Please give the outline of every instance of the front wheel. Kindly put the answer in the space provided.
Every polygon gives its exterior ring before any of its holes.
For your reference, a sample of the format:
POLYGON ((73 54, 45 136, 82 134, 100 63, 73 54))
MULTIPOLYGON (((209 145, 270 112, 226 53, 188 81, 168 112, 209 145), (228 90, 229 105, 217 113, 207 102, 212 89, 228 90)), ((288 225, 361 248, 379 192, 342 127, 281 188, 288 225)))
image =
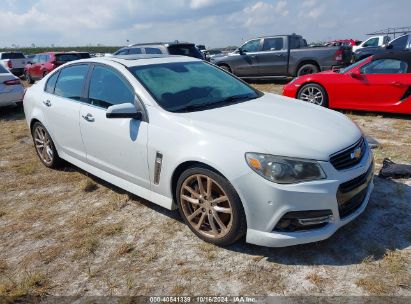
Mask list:
POLYGON ((328 99, 327 94, 325 90, 322 86, 312 83, 310 83, 305 85, 298 91, 297 98, 303 101, 309 102, 317 105, 327 107, 328 105, 328 99))
POLYGON ((240 200, 234 188, 224 177, 205 167, 198 166, 187 169, 179 178, 176 189, 176 196, 180 214, 191 230, 200 238, 206 241, 217 245, 226 246, 232 244, 244 235, 246 230, 246 223, 244 211, 240 200))

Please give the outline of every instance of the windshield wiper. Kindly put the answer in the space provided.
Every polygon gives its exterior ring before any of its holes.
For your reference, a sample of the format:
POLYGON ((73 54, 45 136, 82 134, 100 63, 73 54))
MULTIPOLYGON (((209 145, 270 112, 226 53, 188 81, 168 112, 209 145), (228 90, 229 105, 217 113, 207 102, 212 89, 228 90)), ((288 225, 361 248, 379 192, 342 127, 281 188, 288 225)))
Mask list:
POLYGON ((213 103, 203 103, 190 105, 176 109, 175 108, 174 112, 188 112, 203 109, 208 109, 216 107, 221 106, 229 105, 237 102, 242 101, 253 99, 258 97, 258 95, 254 95, 253 93, 249 93, 249 94, 240 95, 236 95, 228 97, 213 103))

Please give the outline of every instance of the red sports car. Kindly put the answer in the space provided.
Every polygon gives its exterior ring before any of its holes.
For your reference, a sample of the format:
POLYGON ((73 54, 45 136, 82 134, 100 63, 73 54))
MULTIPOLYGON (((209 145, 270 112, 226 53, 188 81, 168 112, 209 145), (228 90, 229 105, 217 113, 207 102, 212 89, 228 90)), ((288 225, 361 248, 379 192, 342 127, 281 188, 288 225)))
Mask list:
POLYGON ((325 71, 320 73, 305 75, 294 79, 283 88, 283 95, 331 108, 342 109, 364 110, 382 112, 389 112, 411 114, 411 52, 393 52, 389 53, 371 56, 339 71, 325 71))

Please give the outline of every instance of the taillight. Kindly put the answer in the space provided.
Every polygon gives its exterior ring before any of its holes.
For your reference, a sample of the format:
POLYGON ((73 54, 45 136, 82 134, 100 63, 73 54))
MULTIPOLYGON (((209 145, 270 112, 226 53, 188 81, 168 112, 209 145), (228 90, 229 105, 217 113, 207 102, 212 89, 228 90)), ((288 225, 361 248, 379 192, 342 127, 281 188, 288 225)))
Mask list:
POLYGON ((343 59, 343 50, 337 50, 335 54, 334 59, 337 61, 342 61, 343 59))
POLYGON ((8 68, 11 69, 12 69, 13 66, 11 60, 8 60, 7 63, 8 68))
POLYGON ((21 83, 19 79, 14 79, 12 80, 8 80, 3 82, 3 84, 8 85, 17 85, 21 84, 21 83))

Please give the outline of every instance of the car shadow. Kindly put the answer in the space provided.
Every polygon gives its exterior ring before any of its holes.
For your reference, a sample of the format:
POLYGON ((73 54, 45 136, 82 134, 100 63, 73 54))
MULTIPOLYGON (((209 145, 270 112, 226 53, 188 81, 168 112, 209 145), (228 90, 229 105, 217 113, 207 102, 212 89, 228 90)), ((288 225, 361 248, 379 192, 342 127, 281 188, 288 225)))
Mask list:
MULTIPOLYGON (((329 265, 338 266, 359 264, 367 258, 378 260, 383 258, 387 250, 401 250, 411 246, 411 203, 411 186, 394 180, 383 179, 375 175, 374 180, 375 187, 366 210, 357 218, 348 224, 340 228, 333 236, 323 241, 301 245, 279 248, 273 248, 258 246, 246 243, 244 238, 234 244, 220 249, 253 256, 260 256, 269 262, 287 265, 329 265)), ((121 189, 76 167, 69 165, 73 171, 78 171, 88 176, 96 182, 120 194, 127 194, 131 202, 142 204, 148 208, 181 223, 184 223, 177 210, 168 210, 121 189)))
POLYGON ((357 218, 345 226, 341 227, 335 234, 328 239, 323 241, 307 244, 281 248, 273 248, 261 247, 244 243, 233 244, 227 249, 246 254, 264 256, 266 260, 274 263, 292 265, 345 265, 358 264, 370 257, 376 260, 380 260, 388 250, 400 250, 411 246, 411 198, 411 187, 406 184, 392 180, 382 179, 375 175, 374 179, 375 187, 366 210, 357 218))
POLYGON ((344 114, 353 114, 359 116, 367 117, 368 116, 386 118, 398 119, 405 120, 411 120, 411 115, 409 114, 396 113, 392 113, 378 112, 353 110, 335 109, 336 110, 344 114))
POLYGON ((291 81, 293 79, 291 78, 279 78, 277 79, 246 79, 245 81, 250 84, 271 84, 284 85, 291 81))

